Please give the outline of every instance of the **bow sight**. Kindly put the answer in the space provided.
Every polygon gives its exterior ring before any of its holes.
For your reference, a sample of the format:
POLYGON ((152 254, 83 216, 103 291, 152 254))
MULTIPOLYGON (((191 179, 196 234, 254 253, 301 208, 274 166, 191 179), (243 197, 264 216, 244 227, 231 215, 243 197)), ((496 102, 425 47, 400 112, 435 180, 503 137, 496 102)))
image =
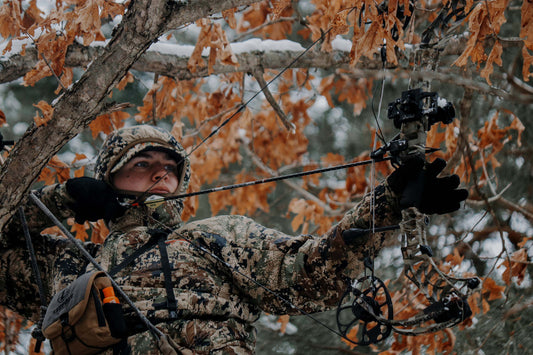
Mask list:
POLYGON ((402 92, 401 98, 395 100, 388 105, 388 118, 392 120, 396 128, 400 129, 400 133, 384 146, 371 153, 371 158, 380 162, 388 151, 392 158, 392 165, 397 166, 409 159, 416 157, 424 159, 426 151, 425 143, 426 141, 426 132, 430 129, 433 124, 440 122, 444 124, 448 124, 452 122, 455 116, 455 110, 452 104, 445 99, 441 98, 434 92, 424 92, 419 88, 402 92))
POLYGON ((440 122, 447 124, 451 123, 455 116, 455 111, 452 103, 443 98, 438 97, 437 93, 433 92, 424 92, 419 88, 402 92, 402 97, 389 104, 388 111, 388 118, 392 119, 396 128, 401 129, 402 125, 409 122, 420 121, 426 116, 428 120, 428 126, 426 132, 435 123, 440 122), (425 107, 427 98, 427 108, 423 108, 425 107))
MULTIPOLYGON (((456 325, 468 318, 472 313, 467 301, 468 295, 481 283, 478 277, 460 278, 443 273, 434 261, 426 237, 426 217, 413 207, 402 209, 401 236, 401 247, 404 264, 403 273, 418 291, 420 304, 414 307, 420 311, 407 319, 394 319, 392 299, 384 282, 375 276, 371 261, 364 264, 372 271, 372 275, 363 277, 353 282, 341 298, 337 312, 337 323, 339 331, 346 340, 358 345, 367 345, 377 343, 384 340, 393 332, 404 335, 415 335, 433 332, 456 325)), ((423 92, 420 88, 403 92, 400 98, 388 105, 388 117, 400 131, 389 143, 373 152, 371 156, 374 161, 384 160, 384 156, 388 151, 393 165, 398 166, 411 159, 420 159, 424 161, 427 150, 425 146, 427 133, 433 124, 440 122, 447 125, 453 121, 455 114, 453 105, 433 92, 423 92)), ((343 232, 343 237, 360 237, 362 232, 366 234, 371 230, 351 229, 343 232)), ((407 286, 400 292, 409 292, 407 286)))

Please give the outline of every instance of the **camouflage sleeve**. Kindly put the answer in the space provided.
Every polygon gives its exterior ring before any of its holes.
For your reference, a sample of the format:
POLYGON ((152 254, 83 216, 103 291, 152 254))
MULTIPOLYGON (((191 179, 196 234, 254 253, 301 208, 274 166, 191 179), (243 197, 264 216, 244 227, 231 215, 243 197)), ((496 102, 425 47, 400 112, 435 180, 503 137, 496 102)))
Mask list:
MULTIPOLYGON (((66 191, 65 184, 53 184, 55 185, 46 186, 34 192, 58 219, 62 220, 73 216, 73 211, 67 206, 73 201, 66 191)), ((31 235, 37 235, 45 228, 52 226, 53 222, 40 210, 41 209, 26 196, 22 204, 31 235)), ((11 219, 4 229, 1 234, 0 243, 4 248, 15 247, 25 245, 22 232, 22 228, 18 214, 15 214, 11 219)))
MULTIPOLYGON (((24 244, 24 247, 8 248, 0 247, 0 304, 9 308, 34 321, 39 319, 41 302, 35 276, 31 266, 29 253, 24 244)), ((45 235, 32 238, 45 295, 45 301, 47 305, 52 296, 66 286, 85 271, 87 262, 76 247, 66 238, 45 235)), ((91 243, 86 243, 85 247, 93 255, 97 254, 99 246, 91 243)), ((20 235, 19 239, 24 240, 24 236, 20 235)))
MULTIPOLYGON (((347 244, 342 237, 342 231, 352 227, 368 228, 370 224, 370 196, 365 196, 362 202, 343 217, 339 224, 322 236, 303 235, 297 236, 290 236, 275 230, 266 228, 243 216, 219 216, 185 225, 191 239, 208 249, 225 263, 225 268, 231 283, 238 288, 242 295, 265 311, 278 314, 298 314, 299 312, 273 294, 278 294, 300 308, 308 312, 321 311, 335 306, 346 287, 349 279, 357 277, 362 273, 364 257, 378 252, 386 236, 382 233, 367 236, 347 244)), ((385 185, 381 185, 376 190, 375 222, 377 226, 388 225, 399 221, 400 215, 397 206, 396 199, 385 185)))
MULTIPOLYGON (((31 266, 30 259, 18 212, 6 226, 0 235, 0 304, 18 312, 22 315, 33 320, 37 320, 40 313, 40 299, 35 276, 31 266)), ((50 219, 32 202, 27 197, 23 205, 44 288, 47 304, 53 294, 54 294, 66 286, 85 270, 86 262, 77 248, 67 239, 63 237, 39 234, 44 228, 52 225, 50 219)), ((44 203, 60 220, 70 216, 70 211, 66 205, 70 201, 63 184, 56 184, 39 189, 36 193, 44 203)), ((93 256, 100 246, 90 243, 86 243, 86 248, 93 256)))

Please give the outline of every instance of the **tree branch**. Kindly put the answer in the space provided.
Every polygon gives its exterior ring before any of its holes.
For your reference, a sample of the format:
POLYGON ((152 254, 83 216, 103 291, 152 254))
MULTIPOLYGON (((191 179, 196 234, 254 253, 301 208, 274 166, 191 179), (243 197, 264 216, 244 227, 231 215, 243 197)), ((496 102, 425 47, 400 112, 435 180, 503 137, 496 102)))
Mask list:
POLYGON ((294 124, 289 121, 289 119, 281 108, 276 101, 268 87, 268 83, 265 80, 263 76, 263 71, 261 68, 257 68, 257 69, 253 71, 253 75, 256 80, 260 86, 267 100, 270 104, 274 110, 280 120, 286 129, 290 132, 294 131, 295 127, 294 124))

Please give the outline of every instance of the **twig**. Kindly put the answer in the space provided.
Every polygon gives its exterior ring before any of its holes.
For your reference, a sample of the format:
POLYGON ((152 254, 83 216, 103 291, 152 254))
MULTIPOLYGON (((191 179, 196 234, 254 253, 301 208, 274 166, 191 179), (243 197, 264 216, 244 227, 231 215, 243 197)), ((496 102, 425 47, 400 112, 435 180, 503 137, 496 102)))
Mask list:
POLYGON ((475 232, 474 230, 481 221, 485 218, 488 213, 489 212, 485 211, 478 221, 474 224, 471 227, 468 232, 465 233, 463 237, 456 241, 456 243, 462 242, 466 244, 468 244, 469 243, 465 242, 466 237, 470 234, 474 234, 475 232))
POLYGON ((513 203, 502 197, 497 200, 498 203, 502 205, 508 209, 521 213, 531 222, 533 223, 533 213, 528 211, 524 208, 513 203))
POLYGON ((493 332, 501 323, 496 321, 494 327, 491 328, 487 334, 487 335, 483 341, 475 351, 475 353, 478 353, 485 344, 491 337, 491 336, 493 332))
POLYGON ((529 302, 522 304, 517 304, 510 308, 504 315, 504 319, 508 319, 513 316, 519 313, 528 308, 533 306, 533 301, 530 300, 529 302))
POLYGON ((297 19, 293 17, 281 17, 277 19, 263 24, 259 26, 242 33, 233 40, 235 41, 239 41, 245 37, 254 33, 262 29, 263 28, 277 23, 290 21, 293 22, 297 21, 297 19))
POLYGON ((289 121, 288 117, 285 114, 274 98, 268 87, 268 85, 263 76, 263 71, 261 68, 257 68, 257 69, 253 71, 253 75, 259 84, 263 88, 263 92, 266 98, 287 130, 291 132, 295 130, 295 125, 289 121))
MULTIPOLYGON (((284 183, 293 189, 305 198, 314 202, 318 204, 322 208, 327 215, 334 216, 338 214, 338 213, 330 208, 330 207, 317 197, 296 184, 292 182, 287 180, 283 180, 284 183)), ((266 172, 272 176, 278 176, 279 174, 267 166, 261 161, 259 157, 252 152, 246 144, 242 144, 242 146, 247 155, 249 155, 254 163, 256 165, 262 170, 266 172)))
POLYGON ((127 102, 123 102, 125 103, 115 103, 108 105, 103 109, 101 114, 105 114, 114 112, 121 111, 125 109, 130 108, 135 106, 134 104, 127 102))
POLYGON ((242 106, 242 104, 237 104, 232 107, 225 110, 213 116, 208 118, 205 120, 193 131, 184 135, 183 138, 194 136, 200 133, 202 126, 227 114, 234 111, 238 108, 242 106))
MULTIPOLYGON (((472 153, 470 149, 470 145, 466 144, 464 148, 465 164, 467 161, 470 166, 472 175, 474 182, 474 187, 479 196, 484 200, 486 206, 488 211, 491 215, 497 227, 499 234, 502 249, 499 256, 500 258, 504 253, 508 262, 510 265, 510 258, 509 254, 505 245, 505 239, 500 221, 487 197, 485 195, 480 189, 478 183, 478 179, 475 165, 472 158, 472 153)), ((491 274, 494 270, 496 264, 495 262, 487 276, 491 274)), ((460 135, 464 134, 461 131, 460 135)), ((509 292, 509 287, 506 291, 509 292)))
POLYGON ((448 162, 446 170, 448 172, 450 172, 451 168, 458 164, 460 162, 462 153, 465 149, 465 145, 469 144, 467 138, 468 121, 469 121, 472 104, 473 94, 473 90, 469 88, 465 88, 463 96, 460 102, 460 110, 461 120, 459 120, 459 131, 460 133, 457 140, 457 148, 448 162))
MULTIPOLYGON (((53 75, 56 79, 59 84, 63 90, 65 92, 66 92, 66 88, 65 87, 58 76, 53 69, 50 63, 46 57, 44 53, 40 53, 40 54, 53 75)), ((39 53, 37 43, 33 37, 27 32, 24 33, 31 39, 34 44, 36 48, 38 53, 39 53)))
MULTIPOLYGON (((483 201, 479 200, 467 199, 467 203, 470 205, 475 206, 481 206, 487 203, 492 203, 497 201, 501 199, 504 192, 513 184, 509 183, 500 193, 493 195, 495 196, 490 197, 483 201)), ((495 191, 492 192, 496 193, 495 191)))
POLYGON ((490 180, 490 178, 487 169, 486 170, 486 165, 483 154, 484 153, 484 149, 480 149, 479 152, 480 159, 483 172, 486 177, 486 180, 491 192, 492 192, 493 195, 497 195, 496 189, 495 188, 490 180))
MULTIPOLYGON (((152 94, 152 123, 155 127, 157 125, 156 122, 156 105, 157 103, 156 98, 157 94, 157 90, 154 90, 152 94)), ((156 73, 154 76, 154 85, 157 85, 159 74, 156 73)))
POLYGON ((521 92, 529 95, 533 95, 533 87, 527 84, 521 80, 514 76, 514 73, 518 63, 518 56, 516 56, 515 59, 512 64, 510 69, 507 72, 507 82, 517 89, 521 91, 521 92))

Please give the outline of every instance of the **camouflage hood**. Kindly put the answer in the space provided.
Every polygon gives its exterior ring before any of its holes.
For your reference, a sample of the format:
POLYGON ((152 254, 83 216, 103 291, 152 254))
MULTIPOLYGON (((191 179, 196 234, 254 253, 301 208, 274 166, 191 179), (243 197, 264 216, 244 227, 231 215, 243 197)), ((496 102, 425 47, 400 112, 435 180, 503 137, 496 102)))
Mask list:
MULTIPOLYGON (((108 136, 101 149, 96 163, 95 178, 104 181, 112 186, 112 175, 116 172, 138 153, 147 149, 164 151, 171 155, 177 162, 183 164, 181 171, 178 175, 179 185, 175 192, 163 196, 174 196, 186 192, 190 179, 190 163, 185 151, 175 138, 167 131, 148 125, 137 126, 119 129, 108 136)), ((125 231, 140 225, 147 226, 151 228, 160 228, 161 224, 170 227, 176 227, 182 224, 180 216, 183 209, 183 201, 174 199, 155 205, 142 205, 138 207, 129 208, 123 216, 110 221, 108 226, 111 231, 125 231)), ((130 193, 139 196, 143 193, 130 193)))
POLYGON ((190 162, 184 149, 172 135, 166 131, 159 128, 147 125, 137 126, 119 129, 108 136, 101 149, 97 159, 95 171, 95 178, 106 182, 112 186, 111 176, 115 173, 133 157, 141 151, 149 149, 162 150, 170 154, 178 163, 183 162, 183 166, 179 177, 179 184, 177 190, 172 195, 178 195, 186 192, 190 179, 190 162))

